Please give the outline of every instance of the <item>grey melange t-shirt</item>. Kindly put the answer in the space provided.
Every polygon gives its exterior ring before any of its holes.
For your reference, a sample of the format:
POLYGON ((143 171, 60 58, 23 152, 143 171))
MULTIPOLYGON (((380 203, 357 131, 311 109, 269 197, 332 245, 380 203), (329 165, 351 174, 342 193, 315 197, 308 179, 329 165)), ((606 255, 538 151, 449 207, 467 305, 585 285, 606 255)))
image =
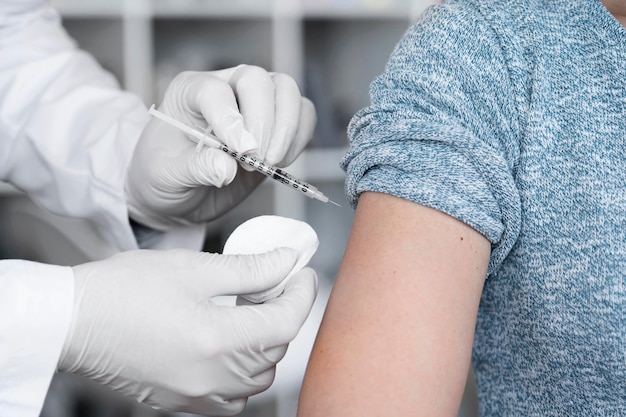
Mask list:
POLYGON ((349 127, 350 147, 341 165, 347 172, 346 191, 354 207, 361 192, 369 190, 392 194, 446 212, 476 229, 492 242, 492 254, 479 311, 473 354, 481 416, 626 416, 626 30, 598 0, 458 0, 431 7, 399 42, 385 70, 371 85, 371 106, 356 114, 349 127))

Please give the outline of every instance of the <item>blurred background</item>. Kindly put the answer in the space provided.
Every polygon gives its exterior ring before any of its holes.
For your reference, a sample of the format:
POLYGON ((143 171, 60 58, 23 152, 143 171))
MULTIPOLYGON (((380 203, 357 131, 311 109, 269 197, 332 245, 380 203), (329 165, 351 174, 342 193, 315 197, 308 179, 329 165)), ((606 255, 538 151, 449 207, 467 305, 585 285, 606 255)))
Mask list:
MULTIPOLYGON (((300 385, 308 357, 350 230, 353 213, 343 194, 344 174, 338 166, 347 144, 346 128, 352 114, 368 104, 368 85, 381 72, 394 46, 409 26, 434 0, 53 0, 52 4, 62 13, 64 26, 82 48, 92 53, 102 65, 115 75, 123 87, 142 97, 147 106, 161 101, 166 87, 177 73, 184 70, 214 70, 244 63, 258 65, 270 70, 288 73, 297 80, 303 91, 317 106, 318 120, 314 140, 302 156, 288 169, 291 173, 316 186, 331 199, 342 204, 341 208, 305 198, 274 182, 265 182, 238 208, 209 225, 205 250, 219 253, 225 240, 236 226, 249 218, 264 214, 276 214, 306 221, 316 230, 320 239, 320 248, 310 264, 317 270, 320 280, 320 294, 311 316, 278 367, 276 380, 271 389, 250 399, 243 417, 295 417, 300 385)), ((11 187, 0 185, 0 255, 5 258, 15 257, 71 266, 99 257, 102 247, 87 227, 79 221, 54 216, 44 212, 11 187)), ((181 417, 189 414, 159 412, 120 398, 103 388, 77 376, 58 374, 53 381, 41 417, 181 417)), ((471 373, 459 417, 476 416, 476 401, 471 373)))

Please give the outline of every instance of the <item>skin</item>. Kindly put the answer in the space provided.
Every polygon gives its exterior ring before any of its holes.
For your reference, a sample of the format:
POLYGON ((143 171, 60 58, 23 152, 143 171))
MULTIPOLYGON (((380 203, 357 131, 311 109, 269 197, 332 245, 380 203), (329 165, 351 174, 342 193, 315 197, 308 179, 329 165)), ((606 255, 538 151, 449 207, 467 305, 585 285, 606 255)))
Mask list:
POLYGON ((603 0, 602 3, 609 11, 622 25, 626 27, 626 0, 603 0))
POLYGON ((309 363, 301 395, 298 415, 302 417, 365 416, 456 416, 469 368, 477 311, 490 253, 490 242, 472 228, 441 212, 390 195, 368 192, 361 196, 347 248, 309 363))

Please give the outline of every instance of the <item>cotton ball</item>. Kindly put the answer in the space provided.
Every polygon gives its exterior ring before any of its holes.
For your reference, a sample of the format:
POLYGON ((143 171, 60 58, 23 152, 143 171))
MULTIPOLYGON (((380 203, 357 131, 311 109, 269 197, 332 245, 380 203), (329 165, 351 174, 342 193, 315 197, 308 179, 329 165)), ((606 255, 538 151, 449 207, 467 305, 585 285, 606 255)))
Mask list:
POLYGON ((318 248, 319 242, 317 235, 313 228, 305 222, 285 217, 270 215, 265 215, 253 218, 243 223, 234 230, 225 243, 223 254, 257 254, 273 250, 280 247, 288 247, 296 250, 298 254, 297 260, 293 268, 284 280, 274 287, 258 293, 243 295, 241 296, 252 303, 260 303, 276 297, 282 293, 289 278, 306 266, 318 248))

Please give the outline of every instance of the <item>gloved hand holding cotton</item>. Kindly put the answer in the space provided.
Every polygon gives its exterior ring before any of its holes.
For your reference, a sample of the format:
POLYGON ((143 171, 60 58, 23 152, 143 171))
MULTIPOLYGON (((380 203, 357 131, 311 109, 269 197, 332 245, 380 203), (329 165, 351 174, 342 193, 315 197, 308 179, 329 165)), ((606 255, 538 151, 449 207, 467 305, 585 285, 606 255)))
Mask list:
MULTIPOLYGON (((317 293, 317 278, 314 270, 295 266, 301 257, 297 250, 284 247, 272 251, 249 255, 224 255, 183 250, 157 251, 127 251, 107 259, 74 267, 75 293, 72 321, 58 365, 58 370, 82 375, 104 384, 125 395, 156 408, 215 416, 237 414, 243 410, 248 397, 267 389, 273 381, 277 362, 281 360, 309 314, 317 293), (263 292, 278 285, 293 273, 282 294, 262 304, 226 306, 213 302, 218 297, 263 292)), ((297 233, 298 228, 292 227, 291 231, 297 233)))
POLYGON ((318 248, 319 242, 317 235, 313 228, 305 222, 285 217, 270 215, 265 215, 250 219, 236 228, 229 237, 224 245, 223 254, 243 254, 248 255, 261 253, 284 247, 295 249, 297 253, 297 260, 291 271, 284 280, 272 288, 257 293, 242 295, 244 299, 254 303, 261 303, 276 297, 282 293, 288 280, 296 273, 306 266, 318 248))

